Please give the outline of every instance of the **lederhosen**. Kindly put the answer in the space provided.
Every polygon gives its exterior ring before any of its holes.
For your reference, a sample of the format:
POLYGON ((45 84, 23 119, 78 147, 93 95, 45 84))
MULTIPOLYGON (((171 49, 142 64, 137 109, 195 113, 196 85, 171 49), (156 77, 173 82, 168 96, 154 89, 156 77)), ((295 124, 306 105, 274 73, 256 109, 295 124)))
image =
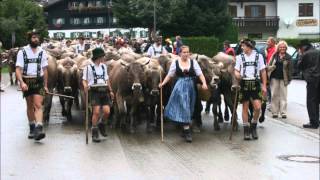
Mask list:
POLYGON ((243 69, 243 74, 245 76, 241 79, 240 83, 241 89, 240 98, 240 102, 245 101, 260 99, 261 100, 262 99, 261 90, 261 83, 258 74, 258 67, 259 53, 256 53, 255 60, 254 62, 246 62, 245 59, 244 54, 241 54, 242 63, 243 69), (254 72, 254 76, 255 77, 251 78, 246 77, 246 68, 249 66, 254 66, 255 68, 254 72))
POLYGON ((77 48, 78 54, 81 54, 86 50, 82 49, 84 50, 80 50, 80 46, 75 47, 77 48))
MULTIPOLYGON (((108 89, 106 84, 99 84, 97 83, 98 79, 102 79, 105 80, 105 67, 102 65, 103 74, 101 75, 97 75, 94 65, 90 65, 90 67, 91 67, 94 79, 94 84, 90 86, 90 101, 92 106, 100 106, 109 105, 109 106, 112 104, 111 99, 109 95, 109 89, 108 89)), ((87 72, 88 74, 88 71, 87 72)))
POLYGON ((156 51, 155 47, 152 45, 152 47, 154 51, 154 56, 158 56, 156 55, 159 54, 161 55, 163 50, 163 46, 161 46, 161 50, 160 51, 156 51))
POLYGON ((25 49, 22 49, 24 62, 23 73, 23 78, 22 76, 23 81, 27 84, 28 88, 28 90, 23 92, 23 96, 26 97, 31 95, 38 94, 43 96, 45 95, 44 84, 44 80, 43 76, 40 76, 41 70, 41 63, 42 59, 43 51, 40 52, 38 56, 38 58, 29 59, 27 56, 25 49), (27 75, 28 65, 30 63, 37 63, 37 75, 35 76, 29 76, 27 75))

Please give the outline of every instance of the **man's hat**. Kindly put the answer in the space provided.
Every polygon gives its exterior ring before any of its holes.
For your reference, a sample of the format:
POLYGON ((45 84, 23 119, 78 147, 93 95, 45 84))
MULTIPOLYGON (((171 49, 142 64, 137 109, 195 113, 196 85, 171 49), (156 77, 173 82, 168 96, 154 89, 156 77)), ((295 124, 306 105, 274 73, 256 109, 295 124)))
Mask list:
POLYGON ((93 56, 92 54, 92 60, 94 61, 99 58, 105 56, 104 50, 101 48, 95 48, 92 52, 93 56))
POLYGON ((40 35, 38 31, 34 29, 31 31, 27 32, 27 36, 29 41, 31 39, 33 35, 35 35, 39 36, 40 35))

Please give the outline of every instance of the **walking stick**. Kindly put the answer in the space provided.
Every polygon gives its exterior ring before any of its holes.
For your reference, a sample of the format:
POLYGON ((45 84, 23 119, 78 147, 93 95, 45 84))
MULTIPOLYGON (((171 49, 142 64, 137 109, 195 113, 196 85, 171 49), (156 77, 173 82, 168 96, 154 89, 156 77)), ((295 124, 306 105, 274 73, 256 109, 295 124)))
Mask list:
MULTIPOLYGON (((88 133, 89 130, 88 125, 89 124, 88 120, 89 122, 88 117, 89 115, 87 114, 89 113, 88 110, 89 107, 88 102, 89 104, 88 100, 89 102, 88 98, 88 94, 89 92, 87 88, 85 91, 86 95, 85 93, 86 103, 86 113, 85 111, 86 115, 85 123, 86 139, 86 144, 88 144, 88 138, 89 134, 88 136, 89 131, 88 133)), ((87 76, 86 80, 88 81, 88 68, 87 66, 86 78, 87 76)))
POLYGON ((233 132, 234 126, 235 121, 234 123, 235 119, 236 121, 235 117, 237 104, 238 97, 237 99, 238 94, 238 90, 239 91, 237 87, 236 90, 234 102, 233 106, 232 119, 232 126, 229 138, 229 140, 233 140, 232 139, 233 132))
MULTIPOLYGON (((162 88, 161 86, 160 91, 160 104, 161 118, 161 142, 164 142, 164 138, 163 125, 163 100, 162 95, 163 97, 162 88)), ((160 70, 160 83, 162 83, 162 79, 161 72, 160 70)))

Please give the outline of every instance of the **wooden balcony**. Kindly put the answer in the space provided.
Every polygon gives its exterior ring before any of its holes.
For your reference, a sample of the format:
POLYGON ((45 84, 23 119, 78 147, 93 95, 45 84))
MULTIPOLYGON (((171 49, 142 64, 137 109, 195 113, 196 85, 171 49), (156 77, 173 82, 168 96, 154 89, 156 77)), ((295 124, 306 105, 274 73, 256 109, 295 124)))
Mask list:
POLYGON ((260 32, 271 31, 277 31, 279 27, 279 17, 277 16, 268 16, 264 17, 234 17, 233 20, 233 24, 238 27, 240 31, 251 32, 262 31, 260 32))

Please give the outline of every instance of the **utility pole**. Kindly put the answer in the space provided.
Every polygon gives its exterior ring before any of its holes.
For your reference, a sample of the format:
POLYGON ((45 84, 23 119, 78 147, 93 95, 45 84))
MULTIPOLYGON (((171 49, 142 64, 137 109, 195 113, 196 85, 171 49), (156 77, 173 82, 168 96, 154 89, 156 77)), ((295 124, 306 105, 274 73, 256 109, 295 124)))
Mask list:
POLYGON ((110 17, 111 15, 110 14, 112 6, 112 0, 109 0, 108 3, 107 7, 108 11, 108 36, 110 36, 110 30, 111 26, 110 17))
POLYGON ((154 18, 153 21, 154 19, 153 26, 153 34, 154 38, 153 36, 154 40, 156 36, 156 0, 154 0, 153 3, 153 9, 154 7, 153 12, 154 18))

